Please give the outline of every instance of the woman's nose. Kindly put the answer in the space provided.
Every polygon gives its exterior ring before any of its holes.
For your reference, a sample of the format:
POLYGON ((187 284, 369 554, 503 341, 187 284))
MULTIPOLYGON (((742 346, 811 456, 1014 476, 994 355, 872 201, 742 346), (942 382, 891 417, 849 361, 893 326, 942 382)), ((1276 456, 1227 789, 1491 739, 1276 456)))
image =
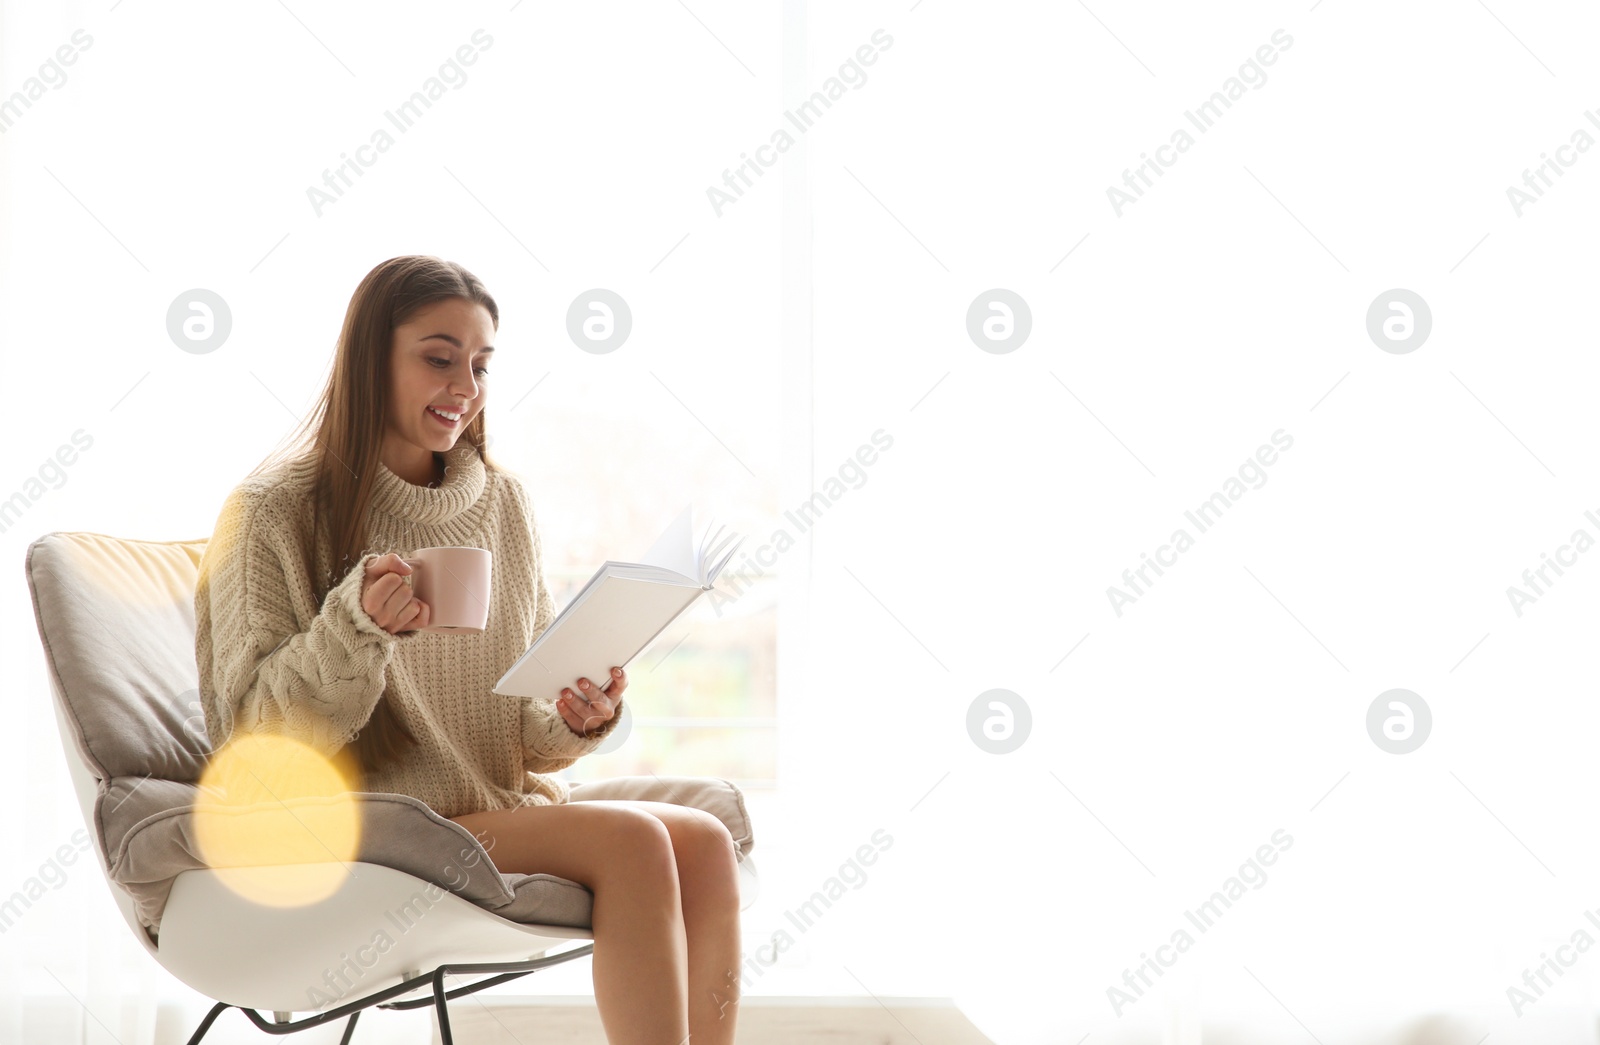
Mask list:
POLYGON ((469 369, 464 375, 457 375, 451 384, 452 394, 459 394, 468 399, 475 399, 478 393, 478 386, 469 369))

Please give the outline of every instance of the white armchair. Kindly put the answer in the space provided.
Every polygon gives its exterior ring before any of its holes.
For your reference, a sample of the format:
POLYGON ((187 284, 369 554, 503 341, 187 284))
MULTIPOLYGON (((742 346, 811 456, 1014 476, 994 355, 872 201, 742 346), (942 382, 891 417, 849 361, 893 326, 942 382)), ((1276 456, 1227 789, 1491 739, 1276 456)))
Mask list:
MULTIPOLYGON (((200 857, 190 813, 210 750, 203 729, 196 729, 193 596, 204 540, 159 542, 59 531, 41 537, 27 548, 26 570, 67 760, 83 815, 118 907, 147 952, 178 979, 216 1002, 188 1042, 196 1045, 226 1008, 237 1007, 263 1031, 282 1035, 347 1018, 341 1045, 348 1045, 362 1010, 434 1007, 444 1045, 453 1045, 446 1000, 592 953, 592 895, 582 884, 550 875, 500 874, 471 833, 407 795, 358 794, 361 849, 329 896, 293 907, 265 906, 243 897, 200 857), (438 869, 457 851, 482 855, 442 876, 438 869), (447 992, 446 974, 484 975, 447 992)), ((635 776, 572 785, 572 800, 641 799, 693 805, 719 816, 731 831, 740 859, 741 909, 751 906, 758 886, 750 821, 739 788, 722 778, 635 776)), ((289 885, 327 867, 286 863, 249 869, 289 885)))

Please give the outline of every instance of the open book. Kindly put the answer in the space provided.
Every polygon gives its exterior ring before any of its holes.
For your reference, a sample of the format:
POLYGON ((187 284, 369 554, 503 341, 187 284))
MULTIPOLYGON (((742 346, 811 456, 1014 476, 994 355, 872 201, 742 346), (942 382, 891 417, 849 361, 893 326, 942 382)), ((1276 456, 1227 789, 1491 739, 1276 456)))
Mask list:
POLYGON ((717 577, 743 540, 721 527, 712 535, 709 525, 697 548, 694 544, 690 504, 661 535, 638 563, 606 561, 495 685, 493 692, 506 696, 556 699, 564 687, 575 687, 580 676, 603 688, 609 683, 611 666, 625 667, 705 592, 712 590, 717 577))

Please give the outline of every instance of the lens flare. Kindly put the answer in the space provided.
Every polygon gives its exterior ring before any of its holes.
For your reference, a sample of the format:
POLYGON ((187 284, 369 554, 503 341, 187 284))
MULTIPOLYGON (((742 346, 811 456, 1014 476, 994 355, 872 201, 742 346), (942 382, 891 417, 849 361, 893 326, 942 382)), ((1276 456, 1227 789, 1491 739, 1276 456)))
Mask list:
POLYGON ((192 810, 195 839, 201 857, 229 887, 247 899, 267 906, 288 907, 315 903, 332 894, 354 871, 349 865, 359 851, 359 820, 354 794, 358 777, 345 751, 331 760, 304 743, 271 734, 238 734, 213 755, 199 783, 200 792, 192 810))

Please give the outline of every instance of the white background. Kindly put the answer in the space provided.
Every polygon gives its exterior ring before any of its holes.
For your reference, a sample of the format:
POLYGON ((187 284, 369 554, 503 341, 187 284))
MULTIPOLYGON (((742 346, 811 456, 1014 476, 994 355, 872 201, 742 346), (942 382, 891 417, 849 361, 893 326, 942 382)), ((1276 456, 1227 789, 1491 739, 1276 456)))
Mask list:
MULTIPOLYGON (((10 95, 79 27, 95 38, 69 75, 0 137, 0 324, 12 445, 5 497, 79 427, 95 445, 0 541, 18 572, 1 593, 14 752, 0 771, 16 800, 0 891, 22 881, 75 826, 20 566, 28 541, 55 528, 166 538, 205 536, 226 491, 271 447, 319 388, 349 293, 372 264, 398 253, 434 253, 467 264, 500 300, 499 403, 543 383, 513 412, 489 410, 496 453, 533 482, 547 543, 578 564, 606 554, 596 532, 652 533, 685 490, 765 533, 881 427, 895 442, 789 558, 792 656, 780 684, 780 792, 766 822, 763 908, 745 916, 748 949, 882 827, 895 839, 866 879, 804 937, 805 962, 771 969, 752 991, 951 996, 997 1041, 1253 1041, 1356 1041, 1430 1028, 1444 1040, 1593 1040, 1596 954, 1586 954, 1519 1019, 1506 992, 1600 907, 1593 809, 1595 554, 1585 555, 1518 617, 1506 591, 1600 511, 1593 471, 1595 149, 1518 216, 1507 195, 1599 106, 1592 11, 1578 4, 953 4, 690 3, 489 6, 0 5, 0 90, 10 95), (470 75, 318 218, 304 194, 480 25, 495 38, 470 75), (1281 827, 1294 845, 1146 997, 1117 1015, 1106 993, 1281 827), (717 216, 705 193, 881 28, 894 43, 743 198, 717 216), (565 339, 566 303, 596 285, 628 298, 636 332, 620 352, 592 356, 565 339), (210 355, 182 353, 165 334, 166 306, 193 286, 221 292, 234 311, 232 340, 210 355), (1367 706, 1397 686, 1428 702, 1433 733, 1410 755, 1387 754, 1366 733, 1367 706), (968 705, 994 687, 1026 701, 1032 732, 1011 755, 982 752, 967 733, 968 705), (987 353, 967 335, 968 306, 993 287, 1027 300, 1033 329, 1016 351, 987 353), (1368 306, 1395 287, 1427 301, 1433 330, 1417 350, 1395 355, 1367 336, 1368 306), (1206 534, 1185 519, 1282 428, 1294 443, 1206 534), (1281 28, 1294 42, 1204 135, 1184 120, 1281 28), (1106 191, 1181 126, 1197 140, 1119 217, 1106 191), (1196 543, 1119 617, 1106 593, 1181 526, 1196 543), (799 32, 809 66, 784 76, 799 32)), ((0 1034, 69 983, 93 997, 82 938, 129 947, 93 874, 78 874, 1 944, 0 1034)))

